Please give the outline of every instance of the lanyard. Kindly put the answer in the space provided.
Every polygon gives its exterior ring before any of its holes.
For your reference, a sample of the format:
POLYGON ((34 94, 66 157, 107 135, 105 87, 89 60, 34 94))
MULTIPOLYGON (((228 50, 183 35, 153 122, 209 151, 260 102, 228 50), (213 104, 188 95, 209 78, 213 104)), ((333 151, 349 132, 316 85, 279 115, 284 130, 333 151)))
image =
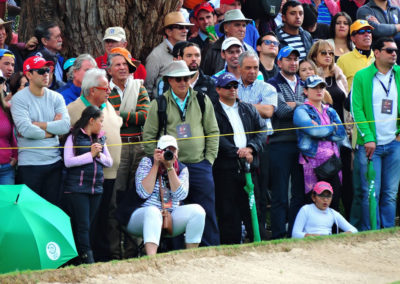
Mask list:
POLYGON ((387 97, 388 97, 390 92, 392 79, 393 79, 393 71, 392 71, 389 79, 388 88, 386 88, 383 82, 375 75, 375 76, 380 83, 385 92, 387 97))
POLYGON ((183 122, 185 122, 186 115, 188 104, 189 103, 188 100, 185 103, 184 110, 182 111, 179 107, 178 105, 178 107, 182 123, 183 122))

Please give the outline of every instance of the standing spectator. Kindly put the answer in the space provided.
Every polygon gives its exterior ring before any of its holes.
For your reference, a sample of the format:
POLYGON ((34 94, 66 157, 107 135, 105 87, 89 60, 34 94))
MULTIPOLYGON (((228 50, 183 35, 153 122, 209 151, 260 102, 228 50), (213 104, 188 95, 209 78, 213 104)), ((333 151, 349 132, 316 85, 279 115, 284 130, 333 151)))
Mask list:
POLYGON ((359 8, 365 4, 365 3, 369 1, 365 0, 340 0, 340 5, 341 11, 346 13, 349 15, 353 22, 357 20, 357 15, 356 15, 359 8))
POLYGON ((316 8, 318 17, 317 22, 319 23, 323 23, 329 25, 331 21, 331 18, 337 14, 340 10, 340 6, 338 1, 334 0, 301 0, 302 3, 308 4, 312 4, 316 8))
MULTIPOLYGON (((222 244, 240 244, 242 237, 242 229, 241 225, 243 220, 251 240, 254 237, 253 234, 248 197, 244 189, 246 183, 245 174, 246 170, 245 165, 246 162, 252 165, 251 169, 254 177, 256 177, 255 170, 258 168, 257 157, 262 150, 266 135, 265 121, 261 119, 260 115, 254 106, 237 99, 238 93, 237 89, 239 83, 233 74, 227 72, 217 77, 217 91, 220 96, 220 101, 214 105, 216 117, 221 134, 228 134, 232 133, 235 135, 224 136, 220 136, 219 151, 213 167, 213 174, 215 182, 216 200, 216 209, 221 241, 222 244)), ((255 182, 256 178, 252 180, 255 182)))
POLYGON ((16 93, 24 88, 29 85, 28 79, 26 77, 23 73, 24 72, 16 72, 11 76, 9 81, 10 93, 5 98, 6 102, 7 101, 11 100, 12 96, 16 94, 16 93))
POLYGON ((321 39, 327 39, 329 35, 329 24, 323 23, 321 23, 317 21, 318 17, 318 12, 314 5, 310 4, 304 4, 303 2, 302 7, 303 5, 304 15, 304 20, 302 24, 302 28, 310 33, 314 41, 321 39))
POLYGON ((63 189, 67 211, 70 216, 75 240, 82 263, 94 263, 93 253, 90 243, 90 230, 101 200, 101 195, 103 191, 103 166, 108 167, 112 166, 112 159, 105 142, 106 139, 102 128, 104 117, 100 109, 94 106, 89 106, 84 110, 80 119, 76 122, 66 140, 64 152, 64 162, 67 169, 67 174, 63 189))
POLYGON ((272 118, 272 124, 275 132, 270 138, 270 153, 269 160, 271 165, 270 169, 272 197, 271 204, 271 216, 272 238, 276 239, 284 237, 291 232, 294 221, 298 211, 304 203, 304 182, 302 169, 298 162, 299 152, 297 145, 297 138, 295 130, 285 131, 279 131, 279 129, 293 128, 293 116, 295 108, 304 103, 303 89, 300 83, 300 79, 296 74, 298 70, 300 52, 289 45, 280 50, 277 57, 279 66, 281 70, 279 74, 267 81, 276 88, 278 95, 278 106, 272 118), (288 197, 289 181, 291 185, 291 198, 289 207, 288 197), (287 220, 289 223, 289 229, 287 232, 286 225, 287 220))
MULTIPOLYGON (((242 5, 240 0, 221 0, 220 3, 220 8, 219 10, 222 16, 224 17, 222 21, 218 24, 215 27, 217 34, 220 38, 223 34, 223 31, 220 27, 225 20, 226 14, 228 11, 235 10, 241 10, 242 5)), ((257 29, 254 23, 251 19, 250 21, 246 23, 246 28, 244 38, 242 39, 246 44, 250 46, 255 50, 256 48, 256 42, 259 37, 259 34, 257 29)))
POLYGON ((90 54, 80 54, 75 60, 69 72, 71 74, 72 80, 68 81, 66 85, 57 90, 57 91, 63 95, 66 105, 68 105, 75 100, 80 97, 81 93, 81 89, 82 81, 87 70, 91 69, 96 67, 96 63, 93 58, 90 54))
POLYGON ((207 27, 215 26, 215 16, 214 18, 215 13, 214 9, 209 2, 205 2, 198 5, 194 8, 194 17, 197 24, 199 28, 197 36, 189 40, 190 41, 198 44, 202 52, 202 55, 204 58, 206 50, 219 38, 210 33, 207 31, 207 27))
MULTIPOLYGON (((17 142, 14 133, 14 127, 13 122, 10 111, 10 107, 5 100, 3 94, 0 97, 0 147, 8 148, 17 147, 17 142)), ((12 149, 0 149, 0 185, 9 185, 15 183, 15 166, 17 162, 18 156, 18 150, 16 148, 12 149)), ((0 89, 2 90, 4 86, 5 80, 0 70, 0 89)))
POLYGON ((260 63, 259 66, 260 72, 262 73, 265 82, 279 73, 279 69, 275 63, 275 60, 279 50, 279 42, 274 32, 269 32, 257 39, 257 50, 259 54, 260 63))
MULTIPOLYGON (((189 80, 196 72, 190 71, 184 61, 173 61, 168 67, 163 79, 168 81, 171 88, 159 98, 165 98, 165 107, 164 111, 167 116, 165 120, 165 124, 160 125, 158 121, 163 121, 164 119, 159 120, 159 110, 158 99, 151 102, 148 118, 145 123, 143 134, 144 141, 153 141, 159 137, 161 133, 168 134, 178 138, 185 138, 196 137, 196 139, 187 139, 179 140, 178 144, 180 151, 180 159, 188 168, 190 177, 189 182, 189 194, 185 202, 187 204, 195 203, 201 205, 206 212, 206 219, 204 233, 202 239, 202 245, 219 245, 219 234, 215 211, 215 194, 214 183, 212 175, 212 165, 217 155, 218 149, 218 137, 219 131, 212 104, 209 98, 203 94, 199 94, 190 87, 189 80)), ((145 150, 148 155, 154 152, 154 143, 145 143, 145 150)))
MULTIPOLYGON (((96 58, 95 60, 99 69, 107 69, 107 62, 108 54, 110 54, 112 49, 117 47, 126 48, 128 44, 126 38, 125 30, 121 27, 110 27, 106 29, 103 39, 103 43, 105 51, 103 55, 96 58)), ((145 80, 147 73, 144 65, 137 61, 132 57, 132 61, 137 65, 138 65, 136 70, 133 75, 135 79, 140 79, 145 80)))
POLYGON ((275 32, 281 45, 281 48, 288 45, 300 52, 300 59, 304 59, 312 45, 313 40, 310 34, 301 28, 304 18, 304 12, 301 3, 296 0, 292 1, 289 1, 284 4, 282 8, 282 15, 283 25, 277 27, 275 32))
MULTIPOLYGON (((123 199, 127 190, 134 185, 135 179, 135 173, 140 161, 144 155, 144 151, 143 144, 128 144, 131 143, 137 143, 142 141, 142 129, 148 114, 150 100, 146 90, 141 79, 133 79, 132 75, 135 71, 136 67, 132 61, 130 52, 124 48, 117 47, 112 49, 108 57, 108 73, 111 77, 110 84, 111 92, 108 100, 113 106, 117 114, 122 118, 123 122, 120 133, 122 142, 127 144, 122 146, 120 164, 114 186, 114 192, 115 198, 111 202, 110 207, 116 209, 123 199)), ((110 237, 112 257, 117 258, 121 257, 119 224, 115 223, 115 227, 112 231, 116 233, 110 237)), ((133 256, 129 255, 126 258, 133 256)))
POLYGON ((98 68, 92 68, 85 73, 81 86, 82 92, 81 96, 73 102, 68 105, 68 111, 71 118, 71 125, 75 125, 85 108, 92 105, 98 107, 103 112, 104 118, 103 128, 106 134, 106 144, 111 145, 109 149, 113 162, 112 167, 103 169, 104 177, 102 198, 94 224, 93 230, 92 247, 94 254, 95 261, 107 261, 111 259, 110 246, 108 235, 112 233, 109 229, 109 220, 114 218, 110 213, 110 205, 113 194, 114 185, 120 163, 121 151, 121 144, 120 129, 122 125, 122 118, 117 115, 112 105, 108 102, 108 98, 111 92, 108 81, 106 77, 106 71, 98 68))
POLYGON ((43 57, 43 51, 48 52, 52 54, 57 57, 57 63, 54 67, 54 73, 57 80, 63 81, 63 65, 64 59, 59 53, 62 48, 63 39, 62 39, 60 27, 54 22, 45 22, 38 25, 35 29, 34 34, 38 41, 38 46, 36 51, 34 51, 32 55, 37 55, 43 57))
POLYGON ((14 73, 15 62, 15 58, 14 54, 10 51, 6 49, 0 49, 0 69, 2 72, 4 77, 8 80, 10 79, 10 78, 14 73))
POLYGON ((239 62, 238 60, 239 56, 243 53, 243 47, 241 42, 237 38, 233 37, 227 37, 223 42, 221 48, 220 58, 225 61, 225 68, 216 73, 212 77, 215 79, 224 73, 229 72, 233 74, 236 78, 240 78, 239 62))
MULTIPOLYGON (((336 142, 345 139, 346 133, 341 121, 335 110, 327 105, 322 104, 326 83, 321 77, 314 75, 306 79, 304 88, 304 92, 307 97, 306 102, 295 109, 293 120, 294 126, 301 128, 297 130, 298 146, 301 152, 299 156, 299 161, 303 166, 305 186, 305 191, 309 203, 312 200, 310 194, 318 179, 313 170, 327 161, 334 155, 338 158, 340 157, 339 150, 336 142), (321 127, 313 127, 317 125, 321 127)), ((333 202, 332 206, 335 210, 339 210, 339 202, 341 194, 342 180, 342 175, 340 171, 339 173, 325 181, 330 183, 333 188, 333 202)))
POLYGON ((341 69, 346 77, 348 85, 348 90, 351 90, 352 86, 352 82, 355 74, 360 70, 368 66, 372 63, 374 58, 374 54, 371 50, 372 37, 372 33, 373 27, 369 25, 367 21, 363 20, 357 20, 351 25, 350 30, 351 38, 354 43, 355 47, 352 51, 339 57, 337 64, 341 69))
POLYGON ((161 32, 165 37, 162 43, 155 47, 146 59, 146 64, 147 76, 145 82, 145 86, 151 98, 155 98, 157 95, 157 83, 158 81, 166 71, 166 67, 173 61, 173 57, 171 53, 175 44, 180 41, 186 41, 189 27, 194 25, 186 22, 184 16, 179 12, 170 12, 165 16, 163 26, 161 32))
POLYGON ((350 26, 352 25, 352 21, 349 15, 344 12, 338 12, 332 19, 331 24, 329 30, 329 37, 328 41, 333 48, 334 49, 335 61, 336 62, 338 58, 342 55, 347 53, 353 50, 354 46, 351 40, 350 33, 350 26))
POLYGON ((48 89, 50 67, 54 64, 41 58, 43 57, 34 56, 27 59, 24 63, 24 73, 27 77, 29 81, 29 87, 23 89, 13 96, 11 106, 11 111, 12 115, 18 135, 17 138, 19 150, 18 151, 18 183, 25 184, 30 188, 48 201, 56 205, 60 205, 61 191, 60 185, 61 181, 62 164, 60 152, 58 148, 59 144, 58 135, 66 134, 69 130, 70 126, 70 119, 62 96, 58 93, 48 89))
MULTIPOLYGON (((259 71, 259 60, 257 54, 251 51, 246 51, 240 55, 239 62, 241 77, 239 80, 238 98, 242 101, 253 105, 264 120, 267 132, 266 135, 272 135, 273 131, 272 125, 270 119, 277 107, 278 96, 275 87, 261 80, 257 80, 257 75, 259 71)), ((269 184, 269 147, 266 137, 262 142, 262 148, 258 152, 258 156, 260 163, 259 175, 256 177, 260 179, 260 186, 256 188, 255 193, 256 193, 257 209, 259 217, 260 231, 261 236, 264 240, 266 237, 266 215, 267 199, 269 184)))
POLYGON ((368 230, 372 227, 369 221, 368 183, 366 179, 367 166, 368 160, 372 160, 376 174, 375 183, 375 196, 377 203, 377 228, 386 228, 395 226, 396 199, 400 177, 400 140, 399 135, 400 129, 397 123, 400 114, 399 105, 400 67, 396 64, 397 54, 397 47, 393 39, 384 37, 377 40, 374 44, 375 63, 357 73, 354 78, 351 102, 354 119, 357 124, 358 134, 357 143, 359 147, 356 153, 360 166, 360 173, 362 189, 362 207, 363 211, 362 222, 362 230, 368 230))
POLYGON ((0 49, 3 49, 10 50, 13 55, 14 53, 15 59, 15 70, 18 71, 22 71, 23 60, 18 46, 11 43, 13 38, 12 27, 11 27, 13 22, 11 21, 6 21, 8 22, 2 21, 4 20, 0 18, 0 49))

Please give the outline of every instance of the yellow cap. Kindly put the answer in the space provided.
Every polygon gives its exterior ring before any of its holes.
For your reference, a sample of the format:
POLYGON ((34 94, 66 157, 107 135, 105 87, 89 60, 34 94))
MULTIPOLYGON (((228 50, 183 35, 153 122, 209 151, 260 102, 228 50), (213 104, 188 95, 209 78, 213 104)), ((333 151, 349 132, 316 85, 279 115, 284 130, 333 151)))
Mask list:
POLYGON ((350 35, 354 34, 352 33, 366 27, 370 28, 371 30, 375 29, 367 22, 369 21, 363 20, 357 20, 351 25, 350 30, 350 35))

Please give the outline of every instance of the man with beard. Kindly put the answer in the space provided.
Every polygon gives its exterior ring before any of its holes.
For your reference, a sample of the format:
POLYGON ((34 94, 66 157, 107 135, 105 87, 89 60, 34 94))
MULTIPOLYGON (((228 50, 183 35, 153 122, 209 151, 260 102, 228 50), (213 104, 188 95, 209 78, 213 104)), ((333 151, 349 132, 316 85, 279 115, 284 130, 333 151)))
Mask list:
POLYGON ((297 136, 295 130, 279 131, 279 129, 289 129, 294 128, 293 121, 293 116, 295 108, 304 102, 303 89, 300 83, 300 79, 296 74, 299 67, 299 60, 300 52, 290 46, 286 46, 278 52, 277 61, 281 71, 274 77, 267 81, 276 88, 278 95, 278 106, 272 117, 272 124, 275 132, 270 138, 270 163, 271 189, 272 193, 271 208, 271 216, 272 238, 275 239, 290 236, 296 215, 300 209, 304 204, 304 184, 303 171, 302 167, 299 163, 299 151, 297 145, 297 136), (291 183, 291 194, 290 207, 288 200, 289 180, 291 183), (287 230, 286 225, 287 219, 289 223, 289 229, 287 230))
MULTIPOLYGON (((189 80, 191 86, 195 91, 204 93, 208 95, 214 105, 219 100, 219 96, 216 90, 214 80, 209 76, 204 74, 200 67, 201 59, 201 52, 199 46, 195 43, 190 42, 186 42, 179 50, 177 59, 185 61, 190 71, 196 71, 195 75, 189 80)), ((170 88, 168 82, 164 82, 163 92, 165 92, 170 88)))

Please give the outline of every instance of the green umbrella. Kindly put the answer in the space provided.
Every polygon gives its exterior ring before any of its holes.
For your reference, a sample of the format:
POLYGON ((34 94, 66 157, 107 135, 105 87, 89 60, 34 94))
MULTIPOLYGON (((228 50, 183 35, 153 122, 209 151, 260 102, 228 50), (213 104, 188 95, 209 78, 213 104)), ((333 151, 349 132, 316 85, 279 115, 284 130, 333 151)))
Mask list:
POLYGON ((254 183, 253 185, 250 169, 250 165, 247 161, 245 164, 245 174, 246 184, 244 188, 244 189, 247 193, 249 196, 249 205, 251 213, 252 224, 253 230, 254 242, 260 242, 261 240, 259 229, 259 225, 258 221, 257 212, 254 194, 254 183))
POLYGON ((377 219, 376 212, 377 204, 375 194, 375 184, 374 186, 376 174, 374 169, 372 160, 368 160, 367 170, 366 177, 367 177, 369 193, 368 197, 369 199, 369 208, 370 222, 371 228, 372 230, 376 230, 377 226, 377 219))
POLYGON ((0 187, 0 273, 4 273, 19 270, 54 269, 60 266, 77 255, 69 217, 59 208, 48 202, 31 190, 25 185, 5 185, 0 187))

